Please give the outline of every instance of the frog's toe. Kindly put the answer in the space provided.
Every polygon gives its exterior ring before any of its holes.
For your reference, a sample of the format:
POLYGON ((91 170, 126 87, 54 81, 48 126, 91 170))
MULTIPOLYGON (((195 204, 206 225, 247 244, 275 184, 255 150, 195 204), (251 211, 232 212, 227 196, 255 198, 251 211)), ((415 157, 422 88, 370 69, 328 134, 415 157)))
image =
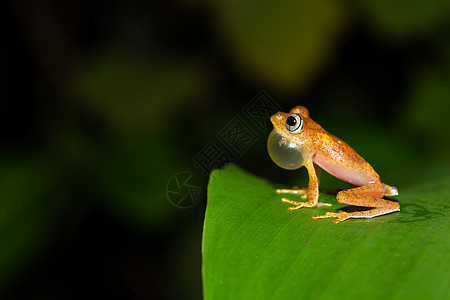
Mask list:
POLYGON ((299 209, 304 207, 309 208, 316 207, 317 205, 316 203, 310 202, 300 202, 291 200, 286 198, 285 198, 280 199, 284 202, 289 203, 294 205, 296 206, 290 207, 289 206, 288 211, 291 211, 299 209))
POLYGON ((314 219, 333 218, 338 218, 332 222, 335 224, 337 224, 351 217, 350 216, 348 213, 344 212, 335 213, 331 212, 328 212, 324 215, 315 215, 311 217, 314 219))
POLYGON ((349 214, 344 214, 338 217, 337 218, 337 219, 332 221, 333 224, 337 224, 341 222, 350 218, 351 217, 347 215, 349 214))
POLYGON ((291 200, 283 197, 281 200, 283 202, 289 203, 297 206, 301 204, 301 202, 291 200))
POLYGON ((315 219, 329 218, 333 218, 336 213, 328 212, 327 211, 325 215, 313 215, 312 218, 315 219))

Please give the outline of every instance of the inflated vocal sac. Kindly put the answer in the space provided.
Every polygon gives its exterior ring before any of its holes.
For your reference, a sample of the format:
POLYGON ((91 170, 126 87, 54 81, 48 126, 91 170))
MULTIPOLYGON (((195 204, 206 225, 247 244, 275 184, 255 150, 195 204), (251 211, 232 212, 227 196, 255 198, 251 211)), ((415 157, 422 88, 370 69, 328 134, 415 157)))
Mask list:
POLYGON ((300 168, 303 164, 303 157, 301 153, 301 146, 296 143, 290 141, 286 138, 281 135, 274 130, 273 129, 268 138, 267 145, 269 155, 274 162, 280 167, 285 169, 292 170, 300 168))

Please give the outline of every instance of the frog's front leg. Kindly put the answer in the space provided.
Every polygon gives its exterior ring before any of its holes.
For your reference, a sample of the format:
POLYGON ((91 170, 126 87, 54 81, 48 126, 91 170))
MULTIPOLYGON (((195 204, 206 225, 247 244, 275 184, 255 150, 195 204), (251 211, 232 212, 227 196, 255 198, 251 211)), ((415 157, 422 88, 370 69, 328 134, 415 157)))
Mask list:
MULTIPOLYGON (((291 189, 277 189, 276 192, 278 194, 292 194, 301 195, 302 200, 307 198, 307 193, 308 189, 306 188, 300 188, 296 186, 295 186, 291 189)), ((282 198, 285 199, 287 198, 282 198)), ((292 201, 295 202, 297 201, 292 201)))
MULTIPOLYGON (((292 194, 301 195, 302 200, 303 199, 307 199, 308 192, 308 188, 300 188, 297 186, 295 186, 291 189, 277 189, 276 192, 278 194, 292 194)), ((320 183, 320 179, 321 171, 322 169, 315 164, 313 164, 317 180, 317 187, 320 183)), ((296 201, 288 200, 290 199, 283 198, 284 200, 282 201, 296 205, 297 205, 301 202, 296 201)), ((328 204, 317 203, 319 207, 319 204, 326 205, 328 204)), ((328 205, 331 206, 331 204, 328 205)))
POLYGON ((346 204, 367 207, 374 207, 374 209, 363 211, 358 211, 349 213, 345 212, 331 213, 329 212, 324 215, 313 216, 312 219, 329 218, 338 218, 332 222, 335 224, 350 218, 370 218, 386 214, 400 210, 400 205, 396 202, 389 201, 381 198, 385 195, 385 186, 380 182, 375 182, 367 185, 339 192, 337 196, 338 202, 346 204))
POLYGON ((308 171, 309 179, 309 184, 307 189, 294 189, 290 190, 282 189, 277 190, 277 193, 285 193, 298 194, 302 194, 302 198, 308 198, 308 202, 301 202, 295 201, 285 198, 280 199, 284 202, 296 205, 287 209, 291 211, 304 207, 314 207, 327 206, 331 206, 331 204, 318 202, 319 194, 319 179, 317 175, 316 169, 317 167, 311 162, 305 165, 308 171))

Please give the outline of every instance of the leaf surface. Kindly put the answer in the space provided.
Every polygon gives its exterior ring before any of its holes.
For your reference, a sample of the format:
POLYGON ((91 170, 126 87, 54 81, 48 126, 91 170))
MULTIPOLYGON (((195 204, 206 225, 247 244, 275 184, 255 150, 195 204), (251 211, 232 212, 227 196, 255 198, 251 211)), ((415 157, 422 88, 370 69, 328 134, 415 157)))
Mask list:
POLYGON ((332 207, 306 209, 290 212, 286 210, 289 205, 281 202, 281 196, 275 193, 275 186, 265 180, 249 174, 234 164, 225 169, 212 171, 208 190, 208 201, 203 233, 203 278, 205 299, 309 299, 314 298, 377 299, 381 297, 398 298, 443 299, 449 296, 450 258, 449 223, 450 174, 445 170, 438 176, 430 175, 419 184, 408 187, 399 187, 400 195, 395 198, 401 205, 401 212, 366 220, 362 219, 347 220, 337 225, 332 224, 330 219, 314 220, 310 216, 336 210, 346 205, 337 203, 334 195, 320 194, 320 201, 332 203, 332 207))

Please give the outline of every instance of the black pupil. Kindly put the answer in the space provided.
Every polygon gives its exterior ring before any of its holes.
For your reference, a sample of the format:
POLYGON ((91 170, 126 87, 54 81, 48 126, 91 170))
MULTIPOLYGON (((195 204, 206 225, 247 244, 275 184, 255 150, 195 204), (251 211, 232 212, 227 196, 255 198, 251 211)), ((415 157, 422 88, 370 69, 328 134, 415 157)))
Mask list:
POLYGON ((291 116, 289 116, 286 121, 287 124, 291 127, 295 126, 297 122, 295 117, 291 116))

